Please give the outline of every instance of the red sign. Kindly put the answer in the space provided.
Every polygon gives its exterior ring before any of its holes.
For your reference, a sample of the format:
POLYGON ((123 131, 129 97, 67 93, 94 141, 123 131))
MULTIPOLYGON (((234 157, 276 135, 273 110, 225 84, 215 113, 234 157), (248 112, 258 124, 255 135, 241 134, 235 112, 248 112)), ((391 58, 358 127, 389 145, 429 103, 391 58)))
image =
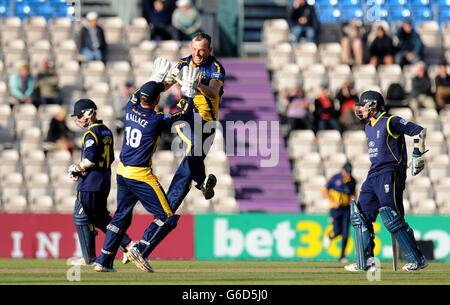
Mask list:
MULTIPOLYGON (((0 213, 0 257, 5 258, 60 258, 81 257, 81 252, 79 245, 76 231, 71 214, 44 214, 26 213, 14 214, 0 213)), ((193 224, 193 215, 181 215, 177 226, 161 243, 154 251, 149 258, 170 259, 194 259, 193 224)), ((149 215, 134 214, 131 226, 127 232, 131 239, 137 241, 141 239, 142 235, 153 219, 153 216, 149 215)), ((96 240, 97 255, 99 255, 104 241, 105 234, 97 229, 98 233, 96 240)), ((118 258, 122 257, 121 251, 118 251, 118 258)))

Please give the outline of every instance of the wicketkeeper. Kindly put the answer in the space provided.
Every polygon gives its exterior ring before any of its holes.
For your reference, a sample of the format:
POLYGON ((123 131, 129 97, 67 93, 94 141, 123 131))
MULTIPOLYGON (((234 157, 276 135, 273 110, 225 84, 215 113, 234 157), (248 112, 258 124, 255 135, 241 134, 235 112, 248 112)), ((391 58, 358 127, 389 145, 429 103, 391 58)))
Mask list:
MULTIPOLYGON (((114 160, 114 141, 112 132, 102 121, 97 119, 97 106, 91 99, 80 99, 75 103, 72 117, 76 117, 76 121, 79 126, 86 131, 82 138, 82 145, 81 160, 79 163, 70 165, 68 172, 70 176, 74 181, 78 181, 77 190, 77 197, 73 215, 73 219, 77 232, 83 256, 84 263, 88 265, 94 262, 96 258, 95 244, 95 240, 97 233, 95 227, 106 233, 106 227, 112 218, 107 209, 107 199, 110 191, 111 179, 111 165, 114 160)), ((126 252, 126 247, 130 244, 131 240, 126 234, 121 242, 122 250, 126 252)))
POLYGON ((407 165, 407 153, 404 135, 412 136, 414 140, 414 149, 412 153, 411 167, 413 176, 418 175, 424 168, 424 161, 426 129, 414 123, 397 116, 388 114, 384 110, 384 98, 380 93, 373 91, 367 91, 362 93, 356 106, 355 113, 358 118, 368 120, 365 129, 371 166, 366 179, 362 185, 357 203, 352 199, 351 206, 351 222, 354 228, 356 253, 356 263, 344 267, 346 271, 372 270, 376 268, 374 260, 374 232, 373 225, 379 213, 387 230, 393 235, 404 254, 408 262, 401 270, 407 271, 415 271, 427 267, 427 261, 419 249, 413 231, 404 219, 403 194, 405 187, 407 165))

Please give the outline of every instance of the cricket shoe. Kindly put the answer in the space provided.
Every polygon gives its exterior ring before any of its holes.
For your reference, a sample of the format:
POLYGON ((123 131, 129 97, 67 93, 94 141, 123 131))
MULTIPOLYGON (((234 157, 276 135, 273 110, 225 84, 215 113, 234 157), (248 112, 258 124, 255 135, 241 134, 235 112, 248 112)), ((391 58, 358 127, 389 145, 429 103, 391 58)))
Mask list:
POLYGON ((201 190, 206 200, 208 200, 214 197, 215 192, 214 191, 214 187, 215 187, 217 182, 217 178, 213 174, 209 174, 206 180, 206 181, 202 187, 201 190))
POLYGON ((428 263, 425 257, 423 255, 421 258, 421 261, 419 265, 415 263, 409 263, 402 267, 402 271, 418 271, 418 270, 426 268, 428 265, 428 263))
POLYGON ((122 263, 125 264, 129 263, 130 261, 127 255, 126 254, 129 250, 137 244, 136 242, 132 241, 125 247, 125 250, 123 254, 122 263))
POLYGON ((154 271, 150 265, 149 260, 143 258, 138 248, 136 247, 130 247, 129 251, 125 253, 130 261, 131 261, 141 270, 145 272, 154 272, 154 271))
POLYGON ((117 272, 116 269, 112 268, 108 268, 100 264, 95 262, 94 265, 94 270, 97 272, 117 272))
POLYGON ((365 270, 362 270, 358 269, 356 262, 349 265, 344 266, 344 270, 347 271, 353 272, 362 271, 368 271, 373 272, 377 270, 377 269, 374 258, 373 257, 369 258, 368 258, 366 262, 366 266, 365 270))

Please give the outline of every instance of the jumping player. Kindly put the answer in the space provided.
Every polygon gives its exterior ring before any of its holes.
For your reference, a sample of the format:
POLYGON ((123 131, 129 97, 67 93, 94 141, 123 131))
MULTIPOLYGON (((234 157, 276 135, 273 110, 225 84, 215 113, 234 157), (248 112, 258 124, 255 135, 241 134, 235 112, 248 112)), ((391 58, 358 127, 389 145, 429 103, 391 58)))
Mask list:
POLYGON ((362 93, 356 106, 355 113, 359 119, 368 119, 365 129, 371 166, 366 179, 362 185, 357 203, 352 199, 351 204, 351 222, 354 228, 356 253, 356 263, 344 267, 346 271, 372 270, 376 268, 374 260, 374 232, 373 225, 379 213, 384 225, 395 238, 403 252, 408 262, 401 270, 407 271, 415 271, 427 267, 427 261, 419 249, 413 231, 405 221, 402 196, 405 185, 407 165, 407 154, 404 134, 414 138, 414 146, 411 163, 413 176, 419 174, 424 168, 424 161, 426 129, 416 124, 394 115, 390 115, 384 111, 384 99, 380 93, 373 91, 367 91, 362 93))
MULTIPOLYGON (((77 164, 70 165, 68 172, 70 176, 74 181, 78 181, 77 190, 77 197, 74 210, 73 219, 77 232, 85 264, 89 265, 94 262, 96 258, 95 247, 95 238, 97 234, 95 227, 106 233, 106 227, 112 218, 107 209, 107 199, 110 191, 111 179, 111 165, 114 160, 113 139, 113 135, 109 128, 102 121, 97 119, 97 106, 91 99, 80 99, 75 103, 72 117, 76 117, 77 124, 86 131, 83 136, 82 141, 82 148, 81 161, 77 164)), ((130 244, 131 240, 126 234, 121 242, 122 251, 126 252, 126 247, 130 244)))
POLYGON ((223 88, 225 77, 225 70, 218 60, 212 55, 211 38, 207 33, 198 33, 193 38, 191 42, 191 55, 181 59, 172 71, 169 81, 165 82, 166 90, 172 86, 176 80, 176 76, 183 67, 188 66, 194 67, 200 71, 201 75, 200 79, 194 99, 194 115, 189 123, 189 127, 185 126, 177 126, 176 129, 178 134, 183 141, 186 149, 186 155, 179 166, 173 178, 168 190, 167 194, 172 210, 176 211, 191 188, 192 180, 197 184, 194 186, 201 190, 206 199, 211 199, 214 195, 214 188, 217 181, 215 176, 211 174, 206 177, 204 161, 214 138, 216 126, 214 122, 218 120, 219 104, 220 99, 223 94, 223 88), (200 122, 201 131, 194 134, 196 122, 200 122))
POLYGON ((149 262, 146 258, 157 245, 175 228, 179 219, 179 215, 175 215, 169 204, 167 197, 156 176, 152 172, 152 156, 158 145, 161 133, 175 122, 189 119, 193 113, 193 98, 195 94, 200 73, 193 67, 184 67, 177 77, 177 79, 181 86, 181 93, 187 97, 181 99, 182 110, 173 114, 156 113, 154 109, 160 100, 160 94, 165 90, 162 82, 170 70, 170 64, 163 57, 155 60, 151 78, 130 99, 126 107, 124 122, 124 138, 117 171, 117 194, 118 206, 115 214, 107 229, 106 236, 101 255, 96 261, 95 271, 108 272, 114 272, 113 262, 121 240, 131 223, 133 209, 138 199, 147 211, 154 215, 154 220, 145 231, 142 238, 134 247, 130 247, 127 256, 140 269, 147 272, 154 272, 149 262))

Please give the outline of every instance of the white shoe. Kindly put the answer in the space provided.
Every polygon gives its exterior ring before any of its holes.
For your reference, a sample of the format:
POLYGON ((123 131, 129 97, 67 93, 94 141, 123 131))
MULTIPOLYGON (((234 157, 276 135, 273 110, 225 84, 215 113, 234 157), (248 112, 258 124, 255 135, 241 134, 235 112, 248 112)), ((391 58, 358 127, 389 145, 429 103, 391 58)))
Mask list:
POLYGON ((367 259, 366 264, 366 268, 367 269, 363 270, 358 269, 356 262, 349 265, 344 266, 344 270, 352 272, 363 271, 369 271, 373 272, 376 271, 377 268, 375 263, 375 259, 372 257, 371 257, 367 259))
POLYGON ((126 256, 127 255, 129 260, 133 262, 139 269, 145 272, 154 272, 150 264, 150 262, 147 258, 143 258, 138 248, 137 247, 133 247, 128 250, 130 251, 126 252, 126 256))
POLYGON ((94 270, 97 272, 117 272, 116 269, 112 268, 109 268, 105 267, 98 263, 94 263, 94 270))
POLYGON ((419 265, 415 263, 409 263, 402 267, 402 271, 417 271, 421 269, 423 269, 428 266, 428 262, 426 260, 424 256, 422 256, 421 261, 419 265))
MULTIPOLYGON (((129 263, 130 261, 127 255, 126 256, 126 252, 123 253, 122 263, 125 264, 129 263)), ((136 242, 132 241, 127 245, 126 250, 127 252, 133 247, 137 244, 136 242)))

